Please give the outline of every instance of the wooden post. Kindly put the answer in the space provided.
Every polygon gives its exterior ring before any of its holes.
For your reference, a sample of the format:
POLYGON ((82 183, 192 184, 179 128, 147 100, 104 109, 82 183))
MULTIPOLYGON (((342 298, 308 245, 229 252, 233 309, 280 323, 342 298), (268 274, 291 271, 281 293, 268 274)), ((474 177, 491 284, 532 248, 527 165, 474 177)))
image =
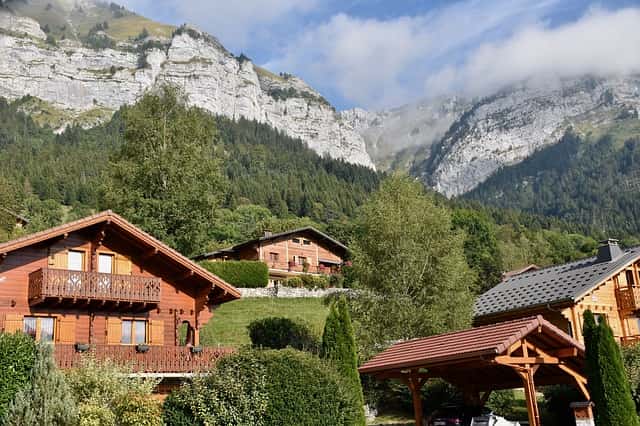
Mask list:
POLYGON ((416 426, 422 426, 422 420, 423 416, 421 394, 420 392, 422 387, 426 381, 426 379, 422 379, 416 375, 412 375, 407 378, 406 382, 410 390, 412 395, 412 399, 414 410, 414 417, 416 426))
POLYGON ((529 426, 541 426, 540 420, 540 416, 537 403, 535 387, 533 376, 535 372, 530 368, 525 368, 520 374, 523 380, 523 384, 525 393, 525 398, 527 407, 529 422, 529 426))

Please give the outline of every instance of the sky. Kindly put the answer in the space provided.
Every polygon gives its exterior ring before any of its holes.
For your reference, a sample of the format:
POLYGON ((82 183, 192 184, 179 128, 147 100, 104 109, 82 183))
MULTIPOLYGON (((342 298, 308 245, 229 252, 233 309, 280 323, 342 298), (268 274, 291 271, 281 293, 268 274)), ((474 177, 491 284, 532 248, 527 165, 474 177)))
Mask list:
POLYGON ((384 109, 443 95, 482 96, 510 84, 525 80, 552 81, 587 74, 606 76, 640 72, 640 0, 604 0, 598 2, 583 0, 290 0, 120 0, 127 8, 155 20, 176 25, 190 23, 218 38, 226 48, 236 55, 243 53, 255 63, 274 72, 287 72, 301 77, 339 109, 353 108, 384 109))

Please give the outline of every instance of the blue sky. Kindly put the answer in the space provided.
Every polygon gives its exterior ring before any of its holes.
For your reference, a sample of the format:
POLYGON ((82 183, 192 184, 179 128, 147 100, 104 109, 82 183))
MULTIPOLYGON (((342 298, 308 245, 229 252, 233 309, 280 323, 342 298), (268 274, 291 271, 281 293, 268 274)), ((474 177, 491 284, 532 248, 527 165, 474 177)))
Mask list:
POLYGON ((565 77, 581 72, 608 73, 639 71, 640 9, 640 0, 612 0, 597 2, 582 0, 465 0, 459 1, 425 0, 120 0, 129 8, 152 19, 173 24, 191 23, 215 36, 234 54, 244 53, 256 63, 276 72, 290 72, 303 78, 340 109, 357 106, 376 109, 398 106, 426 97, 454 94, 482 95, 503 85, 534 76, 565 77), (613 54, 632 56, 621 65, 613 54))

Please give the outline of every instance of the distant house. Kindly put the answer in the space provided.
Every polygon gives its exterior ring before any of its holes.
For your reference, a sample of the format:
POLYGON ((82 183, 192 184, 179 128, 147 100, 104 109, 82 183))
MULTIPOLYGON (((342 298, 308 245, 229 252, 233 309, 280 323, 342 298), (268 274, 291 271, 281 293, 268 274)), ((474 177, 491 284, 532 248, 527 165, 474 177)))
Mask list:
POLYGON ((0 244, 0 330, 4 332, 22 331, 39 341, 53 343, 56 360, 61 367, 66 368, 76 365, 83 351, 92 350, 97 358, 108 358, 131 366, 140 372, 173 377, 208 368, 225 350, 217 348, 198 348, 200 330, 212 317, 213 306, 239 298, 239 292, 224 281, 110 211, 106 211, 60 226, 0 244))
POLYGON ((582 342, 583 311, 589 309, 597 316, 601 317, 611 326, 615 336, 623 344, 640 341, 640 246, 624 250, 619 247, 617 240, 610 239, 601 243, 596 256, 573 262, 539 269, 537 267, 525 272, 506 275, 502 282, 479 297, 474 305, 474 325, 484 325, 538 314, 582 342))
POLYGON ((25 217, 11 210, 4 207, 0 207, 0 214, 8 215, 9 216, 13 218, 14 218, 16 228, 22 228, 29 224, 29 220, 25 217))
POLYGON ((344 261, 348 251, 347 247, 338 241, 312 227, 306 227, 276 234, 267 232, 261 237, 238 244, 232 247, 197 256, 195 260, 212 260, 216 261, 233 260, 252 260, 265 262, 269 268, 269 277, 270 285, 277 284, 288 277, 306 273, 310 274, 329 275, 339 272, 344 261))

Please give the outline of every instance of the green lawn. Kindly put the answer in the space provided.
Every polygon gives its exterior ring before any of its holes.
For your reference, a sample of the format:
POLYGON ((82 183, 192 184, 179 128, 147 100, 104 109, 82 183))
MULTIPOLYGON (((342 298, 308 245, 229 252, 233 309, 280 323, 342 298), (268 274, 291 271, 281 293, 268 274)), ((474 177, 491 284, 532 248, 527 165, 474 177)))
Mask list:
POLYGON ((247 327, 252 320, 273 316, 277 316, 305 320, 317 334, 321 336, 328 310, 320 298, 300 298, 296 299, 274 298, 247 298, 224 304, 214 311, 214 316, 202 329, 200 333, 201 342, 202 346, 226 346, 237 347, 250 343, 247 327))

